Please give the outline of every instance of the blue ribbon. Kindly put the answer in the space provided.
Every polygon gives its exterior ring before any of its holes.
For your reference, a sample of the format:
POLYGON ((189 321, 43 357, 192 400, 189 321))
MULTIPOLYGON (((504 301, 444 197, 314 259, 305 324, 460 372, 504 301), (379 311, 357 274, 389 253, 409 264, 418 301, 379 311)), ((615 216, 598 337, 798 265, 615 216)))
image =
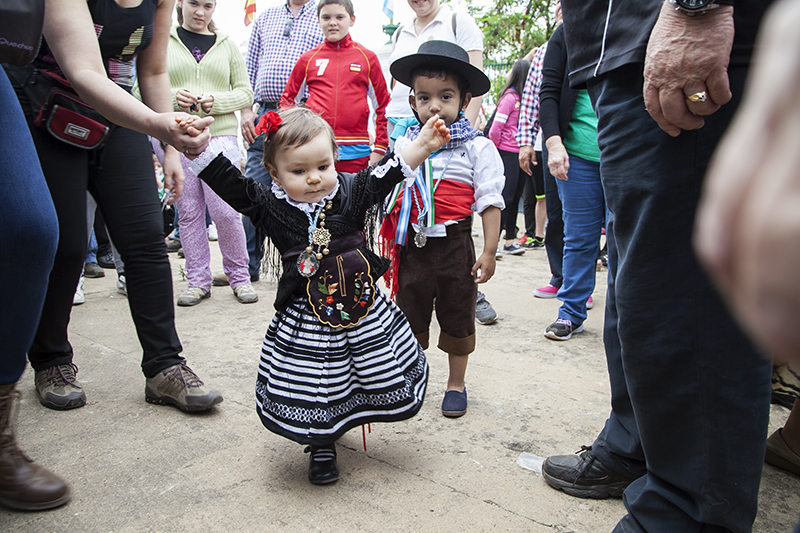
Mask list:
POLYGON ((415 186, 420 192, 421 203, 422 201, 421 211, 418 215, 418 223, 423 218, 430 208, 430 197, 421 172, 419 169, 414 181, 410 183, 407 181, 404 182, 403 196, 397 225, 395 239, 395 243, 402 246, 406 244, 411 211, 413 204, 413 190, 415 186))

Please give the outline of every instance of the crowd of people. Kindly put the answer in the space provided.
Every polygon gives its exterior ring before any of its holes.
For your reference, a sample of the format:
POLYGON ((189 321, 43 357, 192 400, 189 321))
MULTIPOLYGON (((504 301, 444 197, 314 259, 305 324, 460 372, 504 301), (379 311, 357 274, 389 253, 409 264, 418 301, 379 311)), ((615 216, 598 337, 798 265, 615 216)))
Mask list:
MULTIPOLYGON (((611 412, 595 442, 573 455, 550 456, 542 465, 549 486, 580 498, 623 498, 626 510, 614 532, 749 531, 755 518, 763 460, 800 475, 800 407, 793 409, 785 427, 766 439, 773 367, 766 353, 797 360, 797 185, 786 143, 797 141, 793 87, 800 62, 793 55, 783 67, 770 64, 778 38, 768 34, 751 92, 774 94, 769 106, 761 99, 742 100, 757 33, 770 2, 715 0, 648 0, 612 9, 600 0, 563 0, 554 13, 559 24, 548 41, 510 69, 486 133, 475 129, 490 82, 483 70, 483 37, 474 20, 433 0, 407 0, 416 15, 394 32, 388 81, 375 54, 348 35, 357 18, 351 0, 289 0, 262 12, 255 22, 245 58, 213 23, 215 0, 47 0, 42 47, 32 65, 0 69, 0 99, 10 111, 1 118, 10 163, 2 171, 7 231, 1 273, 18 253, 30 254, 27 306, 14 305, 14 288, 2 296, 0 394, 0 503, 14 509, 37 510, 61 506, 71 498, 67 482, 18 453, 10 416, 27 356, 41 405, 58 411, 86 405, 67 333, 71 308, 85 276, 99 275, 87 257, 87 196, 102 214, 143 353, 146 402, 205 412, 223 400, 188 367, 174 325, 173 285, 164 228, 163 207, 174 204, 189 284, 176 303, 191 307, 210 297, 212 286, 229 286, 240 303, 253 303, 264 262, 280 271, 274 315, 264 338, 255 386, 257 411, 266 429, 307 447, 311 484, 337 482, 336 439, 361 424, 407 420, 418 412, 426 395, 431 321, 435 312, 440 329, 437 345, 448 357, 448 375, 440 412, 451 419, 467 414, 467 362, 477 346, 475 324, 490 324, 498 316, 477 287, 493 278, 498 257, 545 249, 552 279, 532 295, 562 300, 556 321, 541 328, 546 338, 566 342, 584 330, 599 261, 609 267, 603 336, 611 389, 611 412), (102 147, 89 150, 65 143, 37 125, 37 107, 24 88, 45 70, 63 73, 79 96, 114 124, 102 147), (209 214, 217 230, 225 273, 212 277, 207 230, 209 214), (471 233, 475 214, 482 220, 483 249, 477 254, 471 233), (737 162, 737 152, 762 150, 748 166, 737 162), (518 239, 518 203, 525 197, 525 225, 518 239), (161 198, 153 170, 153 153, 163 171, 161 198), (768 88, 763 81, 783 68, 777 84, 768 88), (741 250, 744 241, 758 243, 757 253, 741 250), (239 127, 247 147, 244 157, 237 145, 239 127), (38 233, 35 249, 28 245, 32 228, 38 233)), ((790 21, 774 16, 770 27, 788 40, 790 21)), ((797 0, 779 3, 797 19, 797 0)))

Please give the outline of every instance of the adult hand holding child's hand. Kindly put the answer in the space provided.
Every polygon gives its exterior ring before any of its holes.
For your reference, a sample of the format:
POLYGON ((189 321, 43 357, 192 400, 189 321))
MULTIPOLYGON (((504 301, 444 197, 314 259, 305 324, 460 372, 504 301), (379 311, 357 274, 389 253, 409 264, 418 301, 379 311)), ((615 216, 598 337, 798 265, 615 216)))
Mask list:
POLYGON ((190 159, 194 159, 205 150, 210 140, 209 126, 213 123, 214 119, 210 116, 202 118, 182 113, 176 113, 174 117, 174 122, 170 125, 168 133, 168 142, 179 151, 190 159))

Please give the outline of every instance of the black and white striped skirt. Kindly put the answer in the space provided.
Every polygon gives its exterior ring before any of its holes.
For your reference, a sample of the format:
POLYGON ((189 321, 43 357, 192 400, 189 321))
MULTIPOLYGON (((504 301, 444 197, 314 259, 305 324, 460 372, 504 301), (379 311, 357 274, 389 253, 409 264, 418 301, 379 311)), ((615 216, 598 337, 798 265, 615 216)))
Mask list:
POLYGON ((345 328, 333 328, 319 322, 305 299, 297 298, 281 313, 276 314, 267 331, 262 349, 256 391, 258 413, 264 425, 271 431, 302 444, 331 444, 353 427, 372 422, 390 422, 408 419, 417 413, 422 405, 427 383, 428 367, 423 350, 416 340, 404 315, 379 289, 370 313, 356 325, 345 328))

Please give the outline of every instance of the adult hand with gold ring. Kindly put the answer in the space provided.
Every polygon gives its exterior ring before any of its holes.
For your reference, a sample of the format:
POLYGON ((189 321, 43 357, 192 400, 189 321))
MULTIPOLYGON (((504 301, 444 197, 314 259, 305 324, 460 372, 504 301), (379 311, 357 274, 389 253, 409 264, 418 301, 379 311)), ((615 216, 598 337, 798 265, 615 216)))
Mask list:
POLYGON ((691 94, 686 97, 690 102, 697 103, 704 103, 707 99, 707 95, 706 91, 701 91, 696 93, 691 94))
POLYGON ((665 2, 650 36, 645 61, 643 95, 646 109, 662 129, 674 138, 683 130, 697 129, 705 125, 702 116, 712 114, 732 98, 727 73, 734 33, 732 6, 721 6, 701 16, 690 17, 673 9, 669 2, 665 2), (707 97, 705 102, 692 102, 687 97, 704 91, 707 97))

